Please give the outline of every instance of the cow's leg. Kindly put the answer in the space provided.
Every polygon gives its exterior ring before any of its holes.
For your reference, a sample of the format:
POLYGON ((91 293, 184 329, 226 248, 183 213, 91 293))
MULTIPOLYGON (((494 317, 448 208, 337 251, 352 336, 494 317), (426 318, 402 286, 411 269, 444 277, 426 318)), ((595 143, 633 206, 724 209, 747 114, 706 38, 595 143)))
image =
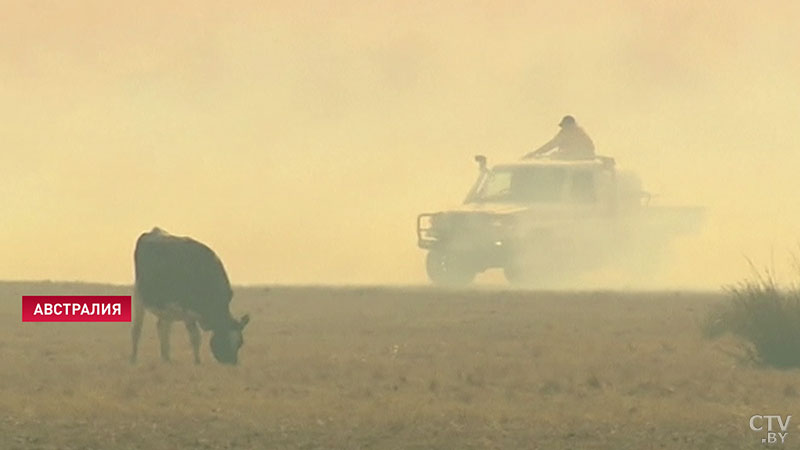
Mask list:
POLYGON ((166 363, 170 361, 170 333, 172 321, 163 318, 159 318, 157 325, 160 343, 162 361, 163 359, 166 363))
POLYGON ((186 321, 185 323, 189 336, 193 351, 195 364, 200 364, 199 351, 200 346, 201 342, 201 334, 198 327, 197 323, 194 321, 186 321))
POLYGON ((136 294, 134 296, 135 301, 134 318, 131 331, 132 345, 132 350, 130 360, 131 363, 135 363, 137 359, 138 347, 145 311, 144 305, 136 294))

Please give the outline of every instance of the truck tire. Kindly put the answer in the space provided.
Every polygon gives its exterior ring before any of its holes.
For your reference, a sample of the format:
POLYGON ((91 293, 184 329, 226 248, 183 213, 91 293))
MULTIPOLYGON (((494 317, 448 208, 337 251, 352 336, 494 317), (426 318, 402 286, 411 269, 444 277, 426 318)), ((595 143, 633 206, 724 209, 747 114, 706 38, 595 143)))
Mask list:
POLYGON ((454 254, 442 251, 432 250, 428 252, 426 259, 426 270, 429 280, 437 285, 458 286, 466 285, 472 282, 476 274, 475 270, 469 267, 464 258, 454 254))

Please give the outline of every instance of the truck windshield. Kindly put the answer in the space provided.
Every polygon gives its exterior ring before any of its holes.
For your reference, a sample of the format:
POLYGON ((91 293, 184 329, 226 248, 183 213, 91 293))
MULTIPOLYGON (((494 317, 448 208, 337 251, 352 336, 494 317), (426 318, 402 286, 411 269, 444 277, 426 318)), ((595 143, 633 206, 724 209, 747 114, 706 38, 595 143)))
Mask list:
POLYGON ((507 168, 495 169, 490 172, 476 193, 473 202, 520 202, 525 203, 548 202, 556 202, 561 200, 565 176, 564 168, 554 167, 518 167, 514 168, 507 168))

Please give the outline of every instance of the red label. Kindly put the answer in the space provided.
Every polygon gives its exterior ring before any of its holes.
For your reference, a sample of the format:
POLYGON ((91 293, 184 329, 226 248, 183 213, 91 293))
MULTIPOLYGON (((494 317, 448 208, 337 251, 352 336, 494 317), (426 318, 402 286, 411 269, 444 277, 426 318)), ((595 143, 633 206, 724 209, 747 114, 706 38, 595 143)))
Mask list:
POLYGON ((131 296, 22 296, 22 322, 131 322, 131 296))

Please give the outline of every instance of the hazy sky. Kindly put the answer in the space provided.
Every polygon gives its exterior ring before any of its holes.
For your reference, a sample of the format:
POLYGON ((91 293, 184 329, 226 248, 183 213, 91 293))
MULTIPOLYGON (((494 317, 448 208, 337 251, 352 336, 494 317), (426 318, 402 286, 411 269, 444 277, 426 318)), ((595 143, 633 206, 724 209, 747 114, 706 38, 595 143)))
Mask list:
POLYGON ((682 1, 370 2, 235 2, 236 8, 208 1, 165 2, 148 0, 127 3, 100 1, 3 2, 0 18, 0 202, 0 279, 42 279, 132 282, 132 250, 138 234, 157 225, 175 234, 195 236, 218 251, 234 283, 279 282, 371 283, 424 282, 423 252, 415 247, 415 214, 451 206, 461 201, 476 173, 471 156, 483 152, 493 161, 514 159, 552 137, 562 114, 573 114, 592 136, 600 152, 637 171, 662 203, 706 205, 710 212, 704 233, 676 242, 676 260, 652 281, 654 285, 719 287, 748 272, 743 255, 768 264, 771 251, 780 265, 800 239, 799 179, 800 157, 800 2, 682 1))

